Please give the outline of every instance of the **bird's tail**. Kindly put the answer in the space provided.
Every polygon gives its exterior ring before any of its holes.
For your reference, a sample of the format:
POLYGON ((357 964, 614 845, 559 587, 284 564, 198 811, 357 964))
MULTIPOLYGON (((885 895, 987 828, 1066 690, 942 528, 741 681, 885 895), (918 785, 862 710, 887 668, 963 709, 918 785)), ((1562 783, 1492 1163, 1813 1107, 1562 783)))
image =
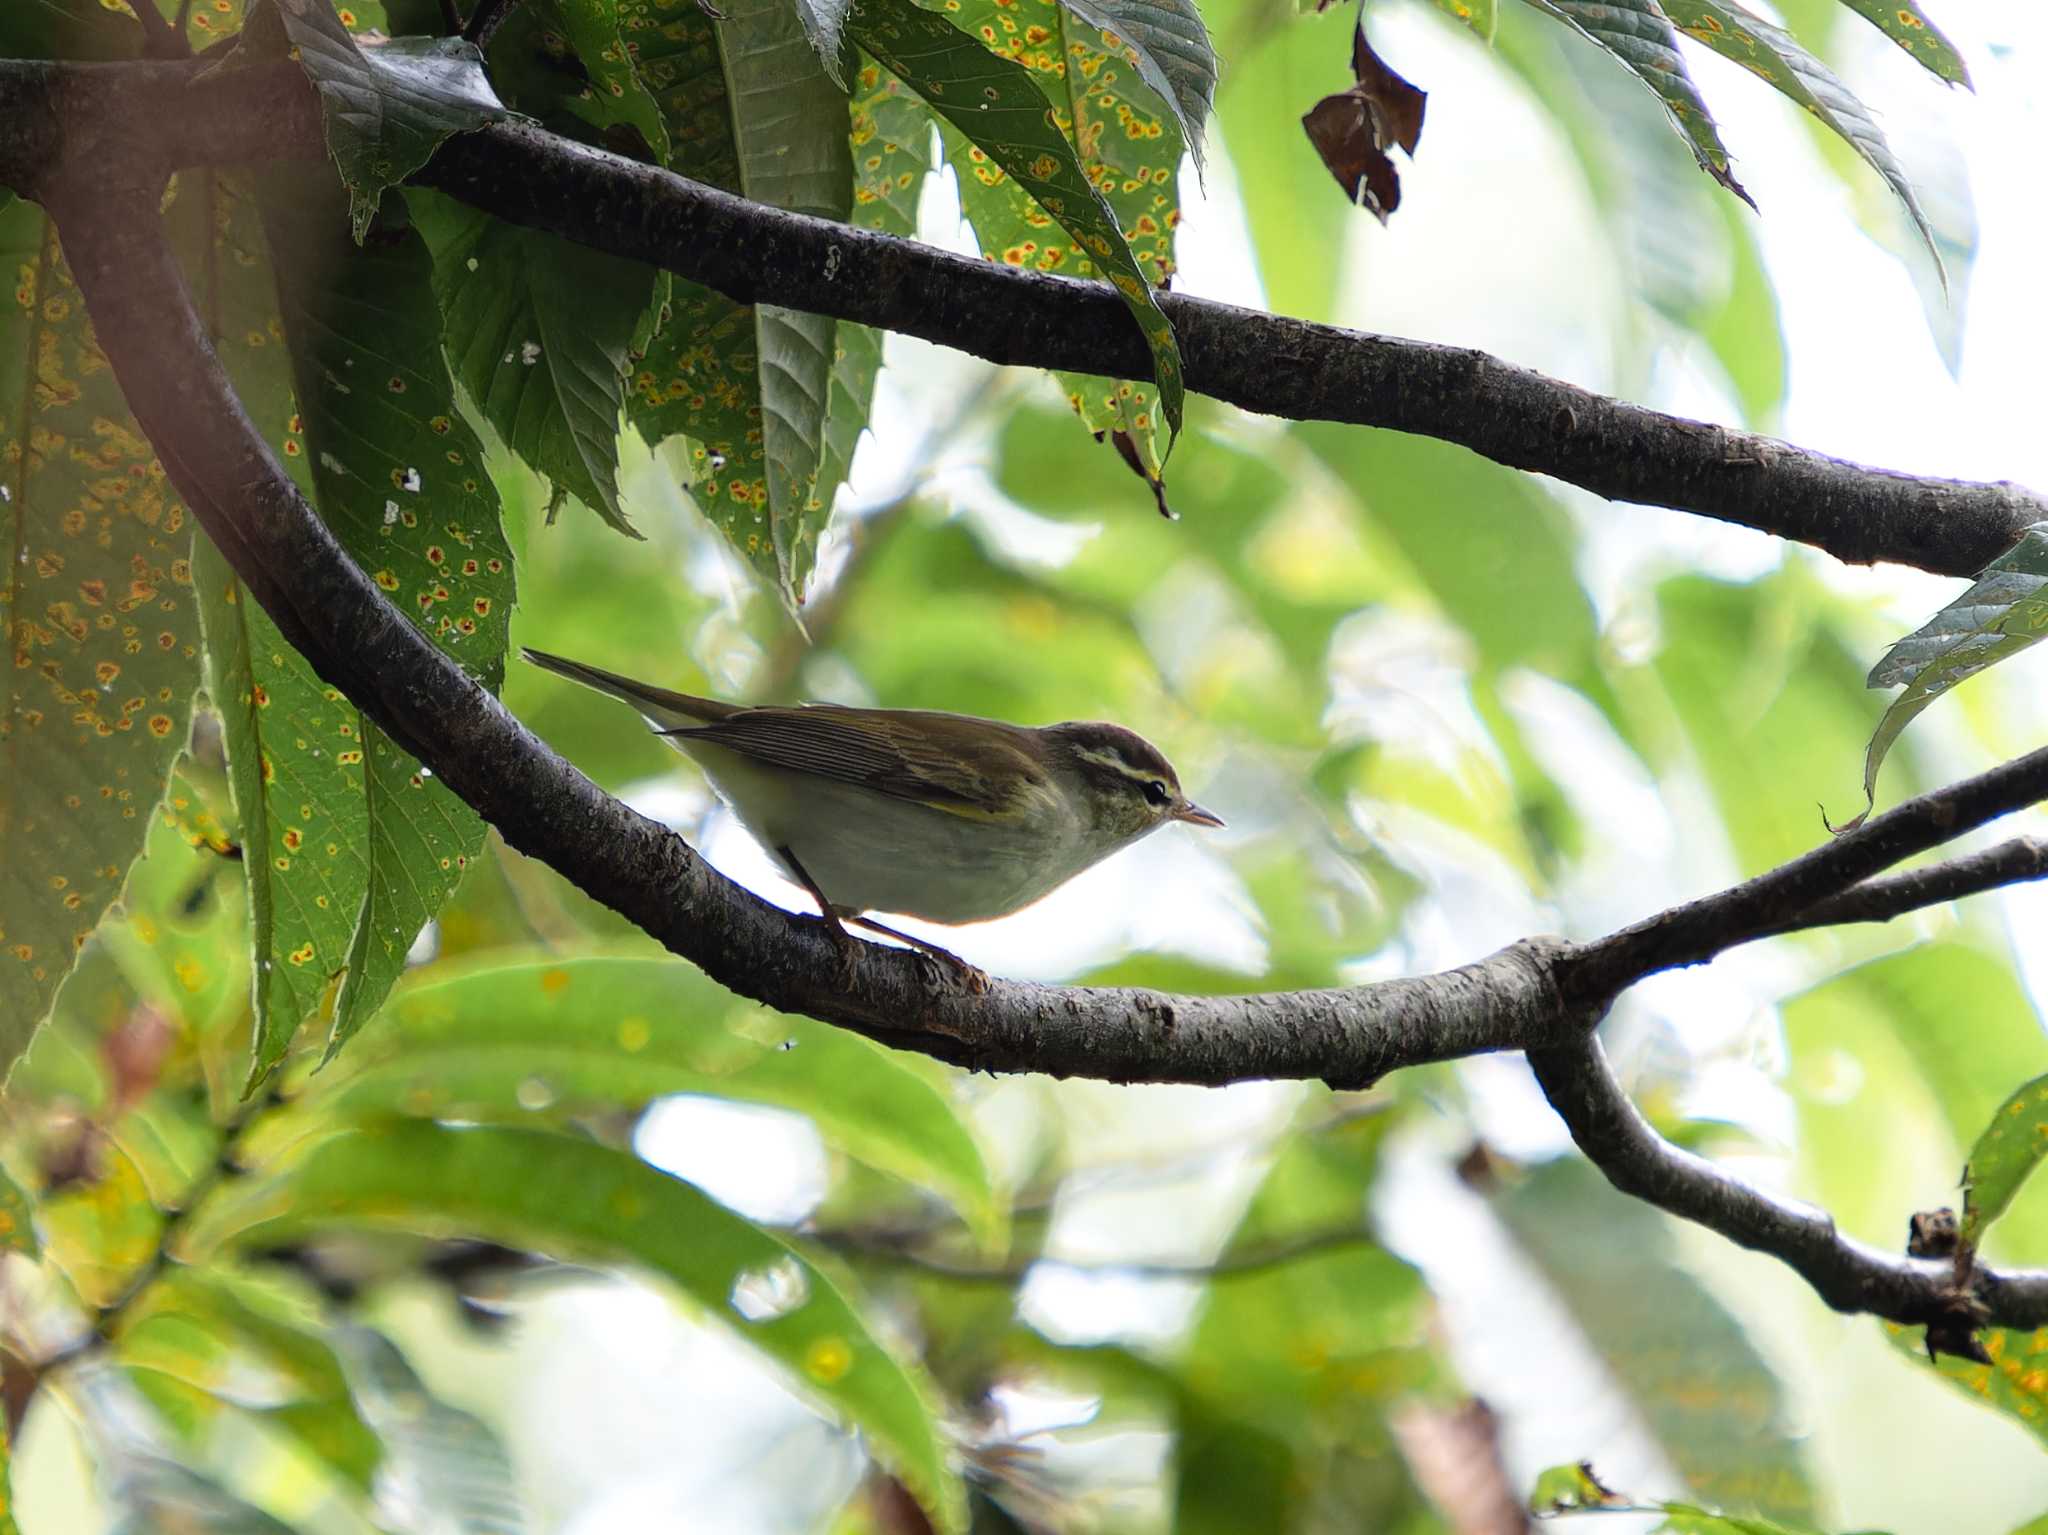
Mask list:
POLYGON ((631 704, 660 729, 670 730, 719 721, 739 711, 739 706, 657 687, 591 665, 523 646, 522 654, 528 662, 631 704))

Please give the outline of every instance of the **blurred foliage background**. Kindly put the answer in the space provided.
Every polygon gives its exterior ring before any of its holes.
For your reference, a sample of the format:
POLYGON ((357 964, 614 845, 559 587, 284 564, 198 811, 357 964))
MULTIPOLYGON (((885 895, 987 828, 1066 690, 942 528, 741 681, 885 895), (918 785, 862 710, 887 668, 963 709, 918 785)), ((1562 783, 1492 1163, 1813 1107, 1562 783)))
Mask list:
MULTIPOLYGON (((1501 1531, 1546 1465, 1590 1458, 1610 1485, 1820 1528, 2010 1529, 2046 1507, 2044 1338, 1992 1336, 1993 1365, 1927 1367, 1914 1335, 1829 1313, 1786 1272, 1617 1196, 1570 1151, 1517 1059, 1409 1071, 1364 1094, 1280 1083, 1207 1091, 972 1077, 740 1003, 492 835, 409 953, 390 999, 323 1071, 324 1012, 299 1031, 252 938, 221 727, 204 709, 138 863, 6 1089, 4 1331, 16 1515, 23 1530, 593 1531, 1248 1530, 1501 1531), (261 995, 274 1085, 243 1102, 261 995)), ((614 486, 548 471, 635 543, 570 504, 554 517, 537 447, 490 409, 490 359, 456 364, 518 582, 510 638, 695 692, 1124 722, 1160 744, 1229 831, 1148 841, 1018 917, 944 940, 1002 974, 1215 991, 1328 985, 1443 967, 1540 930, 1587 936, 1805 851, 1859 804, 1863 748, 1884 707, 1864 676, 1886 643, 1949 595, 1942 582, 1843 568, 1745 532, 1598 502, 1420 438, 1251 418, 1193 396, 1165 476, 1174 522, 1066 400, 1084 389, 889 338, 865 438, 823 533, 801 630, 704 488, 706 437, 624 438, 614 486)), ((1869 418, 1827 362, 1854 355, 1857 314, 1803 331, 1776 287, 1812 275, 1774 242, 1809 242, 1889 353, 1898 418, 1942 421, 1962 358, 1978 226, 1943 88, 1847 11, 1799 0, 1785 19, 1888 112, 1947 270, 1945 295, 1906 210, 1838 138, 1699 52, 1760 219, 1700 173, 1654 101, 1582 39, 1517 6, 1473 29, 1422 5, 1375 5, 1374 41, 1431 95, 1429 131, 1385 229, 1347 204, 1297 125, 1315 99, 1350 84, 1350 19, 1257 0, 1204 6, 1223 63, 1204 182, 1180 172, 1179 286, 1278 310, 1480 346, 1594 387, 1918 469, 2002 476, 2015 464, 1869 418)), ((1911 1211, 1950 1201, 1965 1150, 2011 1089, 2048 1066, 2027 959, 2029 898, 2011 895, 1890 925, 1782 939, 1636 989, 1605 1027, 1633 1094, 1667 1134, 1830 1210, 1849 1234, 1895 1250, 1911 1211)), ((674 825, 735 877, 801 908, 687 765, 616 705, 513 662, 504 701, 608 790, 674 825)), ((2001 674, 1952 699, 1894 754, 1883 798, 1930 786, 2025 744, 2039 711, 2001 674)), ((1986 96, 2029 91, 2006 11, 1953 21, 1986 96)), ((972 250, 946 170, 894 196, 892 219, 972 250)), ((453 315, 463 241, 489 240, 425 198, 412 204, 453 315)), ((2035 1190, 1991 1236, 1996 1261, 2048 1260, 2048 1215, 2035 1190)), ((2015 154, 1983 152, 1971 172, 2000 197, 2024 183, 2015 154)), ((1991 339, 2040 315, 2019 307, 1969 322, 1991 339)))

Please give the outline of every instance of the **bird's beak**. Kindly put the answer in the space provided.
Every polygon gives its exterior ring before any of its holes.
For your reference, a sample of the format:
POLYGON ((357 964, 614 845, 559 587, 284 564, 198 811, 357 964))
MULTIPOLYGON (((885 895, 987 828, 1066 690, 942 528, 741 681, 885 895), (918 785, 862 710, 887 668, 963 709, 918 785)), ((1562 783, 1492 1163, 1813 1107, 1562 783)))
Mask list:
POLYGON ((1217 815, 1189 801, 1183 801, 1173 814, 1174 819, 1194 825, 1209 828, 1222 828, 1226 823, 1217 815))

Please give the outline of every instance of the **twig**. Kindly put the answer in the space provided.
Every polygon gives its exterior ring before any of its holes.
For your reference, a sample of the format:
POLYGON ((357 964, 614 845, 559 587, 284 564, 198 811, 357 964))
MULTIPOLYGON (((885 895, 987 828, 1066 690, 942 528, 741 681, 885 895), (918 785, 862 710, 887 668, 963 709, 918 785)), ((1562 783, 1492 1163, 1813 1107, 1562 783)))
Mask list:
POLYGON ((2048 877, 2048 844, 2035 837, 2022 837, 1967 855, 1898 874, 1864 881, 1803 911, 1799 916, 1758 935, 1762 936, 1851 923, 1886 922, 1904 914, 2007 886, 2048 877))
POLYGON ((1770 1196, 1716 1165, 1663 1140, 1641 1115, 1618 1083, 1597 1040, 1588 1036, 1567 1046, 1529 1053, 1529 1061, 1540 1085, 1583 1151, 1617 1189, 1786 1263, 1837 1311, 1870 1313, 1907 1323, 1973 1328, 1992 1315, 2000 1326, 2027 1328, 2048 1324, 2048 1270, 1976 1275, 1974 1295, 1956 1291, 1952 1263, 1894 1256, 1842 1235, 1826 1212, 1770 1196))

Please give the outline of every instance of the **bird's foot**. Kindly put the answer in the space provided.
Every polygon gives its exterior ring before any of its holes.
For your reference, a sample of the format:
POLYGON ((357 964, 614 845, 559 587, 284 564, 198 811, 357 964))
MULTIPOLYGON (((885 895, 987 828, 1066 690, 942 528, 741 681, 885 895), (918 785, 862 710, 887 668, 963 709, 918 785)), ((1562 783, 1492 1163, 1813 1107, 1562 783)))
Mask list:
POLYGON ((855 916, 848 919, 856 925, 894 939, 908 946, 921 956, 933 962, 935 976, 942 980, 948 968, 965 991, 973 995, 986 994, 990 988, 990 979, 987 973, 941 946, 864 917, 855 916))

